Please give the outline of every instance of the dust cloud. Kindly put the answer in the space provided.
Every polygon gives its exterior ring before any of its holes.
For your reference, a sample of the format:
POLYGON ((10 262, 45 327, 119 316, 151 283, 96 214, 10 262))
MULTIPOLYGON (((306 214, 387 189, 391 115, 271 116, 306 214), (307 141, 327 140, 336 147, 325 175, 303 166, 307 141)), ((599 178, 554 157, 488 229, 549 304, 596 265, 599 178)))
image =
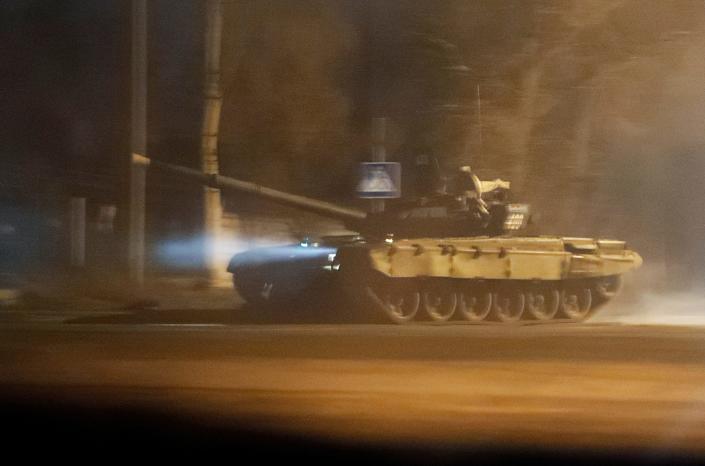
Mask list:
POLYGON ((647 290, 634 302, 612 306, 594 318, 590 322, 615 322, 632 325, 658 325, 691 326, 705 327, 705 293, 703 289, 698 292, 691 291, 671 292, 656 292, 647 290))
POLYGON ((642 269, 625 276, 623 292, 619 295, 604 309, 590 319, 590 323, 601 324, 611 324, 616 323, 628 325, 658 325, 690 327, 705 327, 705 288, 688 286, 674 287, 663 281, 663 277, 668 275, 668 271, 656 265, 647 265, 642 269))

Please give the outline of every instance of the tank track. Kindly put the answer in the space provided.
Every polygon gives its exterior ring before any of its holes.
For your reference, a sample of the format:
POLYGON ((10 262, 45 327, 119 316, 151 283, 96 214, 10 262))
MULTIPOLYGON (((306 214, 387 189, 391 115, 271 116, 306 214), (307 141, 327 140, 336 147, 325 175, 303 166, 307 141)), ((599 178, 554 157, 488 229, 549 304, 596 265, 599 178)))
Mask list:
POLYGON ((497 323, 502 324, 568 322, 583 322, 592 316, 621 290, 621 276, 615 275, 604 277, 550 281, 500 280, 471 280, 439 278, 400 279, 377 276, 365 285, 365 292, 375 308, 389 321, 399 324, 423 321, 441 324, 453 321, 481 324, 497 323))

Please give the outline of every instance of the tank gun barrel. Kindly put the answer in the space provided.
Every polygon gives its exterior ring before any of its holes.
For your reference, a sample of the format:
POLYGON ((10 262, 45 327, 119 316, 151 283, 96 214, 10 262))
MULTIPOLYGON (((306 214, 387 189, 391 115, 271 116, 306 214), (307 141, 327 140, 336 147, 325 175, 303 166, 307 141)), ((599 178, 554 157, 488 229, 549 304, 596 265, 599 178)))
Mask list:
POLYGON ((289 193, 270 188, 254 183, 216 174, 207 174, 191 168, 150 159, 149 164, 153 168, 199 182, 201 184, 214 188, 248 193, 285 205, 351 222, 365 220, 368 214, 362 210, 340 206, 332 203, 289 193))

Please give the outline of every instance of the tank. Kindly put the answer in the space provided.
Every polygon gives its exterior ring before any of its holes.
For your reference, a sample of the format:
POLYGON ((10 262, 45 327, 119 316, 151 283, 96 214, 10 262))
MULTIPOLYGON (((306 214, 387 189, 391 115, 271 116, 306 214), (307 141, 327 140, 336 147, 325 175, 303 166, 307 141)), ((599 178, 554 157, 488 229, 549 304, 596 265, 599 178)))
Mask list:
POLYGON ((531 220, 529 205, 509 202, 510 183, 502 180, 482 181, 467 167, 462 167, 451 180, 431 195, 402 203, 384 212, 372 214, 363 211, 291 194, 228 177, 204 174, 188 168, 153 161, 158 168, 187 176, 211 187, 247 192, 268 200, 340 219, 357 234, 307 239, 297 244, 247 251, 234 256, 228 266, 236 288, 247 301, 262 306, 285 307, 298 300, 308 301, 326 290, 337 299, 343 296, 360 309, 372 309, 389 322, 401 324, 424 320, 440 323, 456 320, 477 323, 492 321, 509 324, 528 320, 542 322, 585 321, 620 292, 623 274, 642 265, 641 257, 620 240, 549 236, 518 236, 531 220))

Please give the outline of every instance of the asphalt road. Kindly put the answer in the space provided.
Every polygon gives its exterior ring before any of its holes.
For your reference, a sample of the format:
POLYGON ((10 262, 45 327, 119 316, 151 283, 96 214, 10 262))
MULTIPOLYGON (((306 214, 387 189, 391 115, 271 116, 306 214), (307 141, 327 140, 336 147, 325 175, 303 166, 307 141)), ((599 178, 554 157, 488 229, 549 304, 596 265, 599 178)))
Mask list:
POLYGON ((36 313, 25 319, 7 318, 0 324, 0 386, 6 403, 43 401, 71 403, 116 412, 126 408, 145 407, 179 419, 197 419, 201 422, 235 422, 257 431, 351 443, 454 446, 461 445, 492 445, 496 447, 619 449, 634 451, 674 451, 705 455, 705 328, 619 325, 606 323, 523 326, 416 325, 408 326, 339 324, 248 324, 219 319, 216 314, 204 319, 163 316, 155 322, 128 315, 57 319, 55 313, 36 313))

